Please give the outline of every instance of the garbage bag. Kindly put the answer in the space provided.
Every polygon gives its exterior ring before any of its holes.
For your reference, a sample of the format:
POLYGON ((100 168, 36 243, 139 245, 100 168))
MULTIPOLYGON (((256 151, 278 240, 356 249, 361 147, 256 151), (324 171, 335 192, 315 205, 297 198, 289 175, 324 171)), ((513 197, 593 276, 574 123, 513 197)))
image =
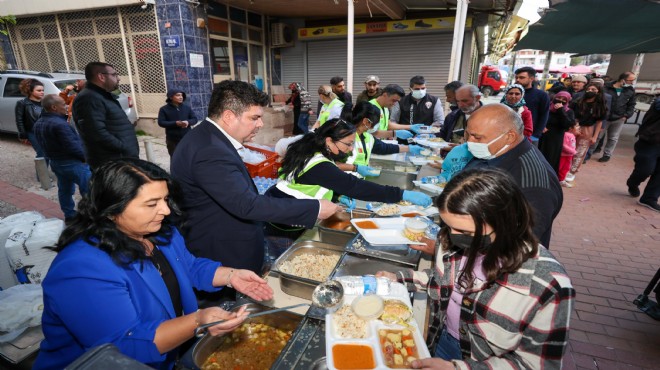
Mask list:
POLYGON ((64 225, 63 221, 55 218, 36 221, 30 224, 21 224, 12 229, 9 236, 6 241, 5 248, 11 269, 14 273, 19 283, 24 284, 34 283, 40 284, 45 277, 48 270, 52 262, 56 255, 56 252, 45 248, 55 246, 63 229, 64 225))
POLYGON ((40 325, 43 311, 43 292, 40 284, 25 284, 23 285, 17 285, 5 290, 0 291, 0 342, 8 342, 13 340, 30 327, 34 327, 40 325))

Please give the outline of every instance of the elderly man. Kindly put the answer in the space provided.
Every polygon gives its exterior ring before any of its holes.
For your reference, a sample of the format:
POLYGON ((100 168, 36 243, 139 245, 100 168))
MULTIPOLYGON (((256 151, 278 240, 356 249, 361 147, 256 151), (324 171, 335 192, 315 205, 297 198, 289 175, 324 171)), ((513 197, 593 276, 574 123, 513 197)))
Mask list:
POLYGON ((455 144, 461 144, 464 140, 463 134, 467 125, 467 121, 471 114, 482 107, 483 105, 480 101, 481 95, 478 88, 474 85, 466 84, 455 90, 455 101, 458 107, 454 114, 450 113, 446 119, 442 128, 438 136, 442 138, 446 141, 455 144))
POLYGON ((374 75, 370 75, 366 77, 364 83, 365 89, 357 96, 355 104, 357 104, 362 101, 369 101, 381 95, 383 90, 380 87, 380 80, 378 76, 374 75))
POLYGON ((400 124, 407 125, 412 125, 416 123, 420 123, 429 126, 441 127, 444 121, 444 114, 442 106, 437 97, 427 94, 427 90, 424 77, 418 75, 411 78, 409 86, 411 91, 399 101, 400 102, 392 107, 391 120, 400 124))
POLYGON ((577 74, 572 77, 571 87, 567 90, 572 96, 574 101, 576 99, 575 95, 579 93, 582 94, 584 93, 584 89, 586 85, 588 82, 587 78, 583 75, 581 74, 577 74))
POLYGON ((525 139, 523 134, 524 126, 520 115, 504 105, 500 104, 486 105, 471 116, 466 130, 468 150, 476 157, 464 168, 487 167, 495 167, 506 171, 511 174, 522 190, 527 200, 534 211, 534 233, 545 247, 549 248, 553 221, 560 211, 563 201, 563 193, 557 177, 554 171, 538 149, 525 139))
POLYGON ((74 196, 76 184, 81 195, 87 194, 91 173, 88 165, 86 164, 81 141, 75 130, 68 124, 65 100, 57 95, 52 94, 45 96, 41 103, 43 108, 42 116, 36 121, 33 129, 37 140, 50 160, 50 166, 57 177, 58 185, 58 200, 66 221, 71 221, 76 215, 74 196))
POLYGON ((73 103, 73 119, 84 144, 87 161, 92 170, 98 167, 106 161, 126 157, 139 158, 139 147, 134 128, 116 98, 111 92, 118 89, 120 80, 119 74, 111 64, 100 62, 89 62, 85 68, 86 86, 77 96, 73 103))
POLYGON ((264 242, 263 221, 303 226, 309 228, 313 227, 318 218, 325 219, 339 210, 338 206, 326 200, 316 200, 280 199, 259 195, 241 157, 246 150, 243 144, 252 140, 263 125, 262 117, 264 108, 268 103, 268 96, 246 82, 228 80, 217 84, 213 91, 208 111, 209 116, 184 137, 177 147, 172 159, 171 172, 183 189, 183 210, 188 214, 187 226, 183 231, 188 247, 194 255, 219 261, 226 265, 261 273, 264 256, 264 242))

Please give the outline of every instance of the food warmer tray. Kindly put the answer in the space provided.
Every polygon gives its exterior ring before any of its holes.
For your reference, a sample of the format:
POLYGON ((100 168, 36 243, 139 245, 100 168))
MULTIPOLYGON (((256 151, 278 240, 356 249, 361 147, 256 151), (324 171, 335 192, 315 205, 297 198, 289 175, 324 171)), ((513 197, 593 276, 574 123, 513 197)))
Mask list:
POLYGON ((325 324, 324 319, 320 320, 308 317, 305 317, 283 350, 275 363, 271 366, 271 370, 320 370, 327 369, 326 363, 325 324))
MULTIPOLYGON (((284 293, 304 299, 311 300, 313 289, 322 281, 317 281, 285 273, 281 271, 281 267, 284 262, 292 259, 297 256, 306 254, 319 255, 334 255, 338 256, 340 261, 343 253, 343 247, 335 245, 322 243, 316 241, 306 240, 304 241, 295 243, 274 262, 271 271, 278 273, 280 280, 281 289, 284 293)), ((332 271, 337 267, 335 266, 332 271)))
POLYGON ((373 246, 369 243, 358 233, 353 240, 348 243, 345 250, 349 253, 373 257, 381 260, 390 261, 410 266, 416 269, 419 263, 421 256, 421 251, 410 248, 410 246, 406 244, 382 245, 373 246))
POLYGON ((352 276, 373 275, 379 271, 386 271, 395 273, 403 269, 408 269, 412 266, 390 261, 384 261, 380 259, 372 258, 367 256, 346 254, 342 258, 331 276, 333 278, 344 276, 352 276))

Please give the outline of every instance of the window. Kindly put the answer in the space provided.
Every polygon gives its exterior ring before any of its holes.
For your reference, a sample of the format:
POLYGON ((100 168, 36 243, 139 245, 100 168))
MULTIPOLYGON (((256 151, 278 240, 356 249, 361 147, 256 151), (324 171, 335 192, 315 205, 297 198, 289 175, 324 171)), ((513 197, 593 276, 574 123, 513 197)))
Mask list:
POLYGON ((3 94, 4 97, 24 97, 21 93, 19 89, 19 86, 22 80, 23 79, 17 78, 8 78, 6 83, 5 86, 3 94))
POLYGON ((213 58, 213 70, 214 74, 223 75, 231 75, 230 64, 230 59, 228 42, 223 40, 211 39, 211 46, 213 58))
POLYGON ((498 72, 492 71, 487 73, 487 78, 489 78, 493 79, 497 81, 500 81, 500 74, 498 72))
POLYGON ((557 60, 557 64, 564 65, 562 64, 566 64, 566 58, 558 58, 557 60))

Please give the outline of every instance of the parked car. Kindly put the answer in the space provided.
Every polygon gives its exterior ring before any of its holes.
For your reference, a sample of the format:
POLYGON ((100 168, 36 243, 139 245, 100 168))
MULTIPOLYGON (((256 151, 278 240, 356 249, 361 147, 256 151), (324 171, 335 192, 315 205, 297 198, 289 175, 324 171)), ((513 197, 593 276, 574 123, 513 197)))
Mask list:
MULTIPOLYGON (((58 72, 48 73, 32 71, 14 70, 0 71, 0 132, 17 133, 15 114, 15 106, 17 101, 24 98, 19 89, 19 85, 22 80, 28 78, 33 78, 38 80, 44 84, 44 88, 45 94, 58 94, 65 89, 67 85, 74 85, 77 80, 85 80, 84 74, 80 73, 66 73, 58 72)), ((134 125, 138 118, 131 97, 118 90, 113 92, 129 119, 134 125)))

